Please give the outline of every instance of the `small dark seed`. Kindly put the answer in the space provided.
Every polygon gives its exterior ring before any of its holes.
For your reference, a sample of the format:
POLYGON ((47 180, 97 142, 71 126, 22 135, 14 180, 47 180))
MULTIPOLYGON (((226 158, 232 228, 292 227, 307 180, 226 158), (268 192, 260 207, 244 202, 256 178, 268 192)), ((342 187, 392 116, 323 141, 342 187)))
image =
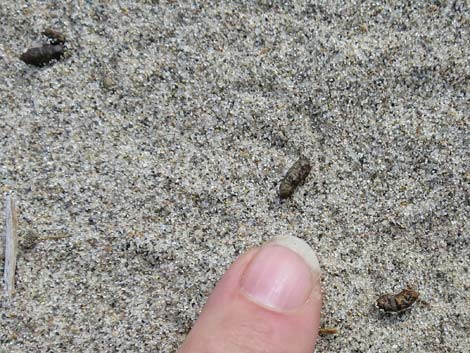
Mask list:
POLYGON ((284 199, 289 198, 294 192, 297 187, 301 184, 303 184, 309 173, 310 173, 311 167, 310 163, 306 157, 301 156, 291 167, 288 171, 285 176, 282 180, 280 184, 279 191, 279 198, 284 199))

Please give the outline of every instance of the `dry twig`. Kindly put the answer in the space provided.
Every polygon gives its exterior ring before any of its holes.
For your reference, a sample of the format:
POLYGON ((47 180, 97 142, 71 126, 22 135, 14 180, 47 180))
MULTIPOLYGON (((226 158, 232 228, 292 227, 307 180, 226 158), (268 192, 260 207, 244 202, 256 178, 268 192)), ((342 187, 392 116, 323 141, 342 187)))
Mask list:
POLYGON ((16 203, 13 196, 10 193, 6 198, 5 217, 6 221, 5 244, 5 256, 4 279, 4 287, 5 293, 8 298, 11 298, 14 293, 14 283, 16 266, 16 262, 18 250, 18 244, 17 227, 18 229, 17 216, 16 203))
POLYGON ((323 327, 325 328, 319 328, 319 335, 329 335, 336 334, 340 331, 336 328, 323 327))

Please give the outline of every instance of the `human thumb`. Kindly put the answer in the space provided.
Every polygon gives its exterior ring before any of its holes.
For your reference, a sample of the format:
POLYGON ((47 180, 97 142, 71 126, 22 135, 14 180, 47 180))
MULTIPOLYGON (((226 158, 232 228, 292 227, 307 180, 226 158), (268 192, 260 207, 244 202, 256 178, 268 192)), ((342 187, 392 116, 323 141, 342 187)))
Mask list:
POLYGON ((178 353, 259 353, 263 352, 276 353, 311 353, 314 349, 319 327, 321 303, 320 274, 319 264, 315 253, 304 241, 291 236, 277 238, 261 247, 250 251, 237 259, 225 274, 212 293, 201 314, 178 353))

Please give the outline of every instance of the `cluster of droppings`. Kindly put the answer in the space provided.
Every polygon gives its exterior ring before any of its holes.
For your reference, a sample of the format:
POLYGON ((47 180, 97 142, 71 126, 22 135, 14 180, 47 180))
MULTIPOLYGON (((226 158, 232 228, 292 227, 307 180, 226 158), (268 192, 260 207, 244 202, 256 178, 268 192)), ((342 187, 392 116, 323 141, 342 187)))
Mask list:
POLYGON ((65 39, 65 35, 53 29, 47 28, 41 33, 48 38, 49 38, 50 42, 42 45, 38 47, 30 48, 20 56, 20 60, 28 64, 36 66, 44 66, 52 61, 61 59, 64 55, 66 47, 65 39))
POLYGON ((0 308, 0 348, 13 353, 25 352, 122 351, 175 351, 200 311, 214 285, 237 255, 275 235, 296 235, 310 243, 320 257, 325 298, 322 311, 322 326, 341 330, 318 341, 318 352, 401 352, 432 353, 468 351, 470 241, 468 234, 468 140, 469 10, 465 1, 396 3, 327 1, 322 4, 305 1, 217 1, 183 2, 165 1, 63 2, 57 6, 38 0, 2 1, 0 107, 0 189, 12 188, 18 198, 20 244, 26 245, 18 257, 17 294, 11 306, 0 308), (45 43, 41 32, 48 27, 66 32, 71 58, 38 69, 25 64, 18 58, 26 49, 45 43), (412 283, 432 305, 428 308, 419 305, 399 315, 384 315, 373 305, 379 294, 399 292, 405 283, 412 283), (287 202, 279 202, 279 181, 296 157, 303 154, 311 161, 311 173, 287 202))

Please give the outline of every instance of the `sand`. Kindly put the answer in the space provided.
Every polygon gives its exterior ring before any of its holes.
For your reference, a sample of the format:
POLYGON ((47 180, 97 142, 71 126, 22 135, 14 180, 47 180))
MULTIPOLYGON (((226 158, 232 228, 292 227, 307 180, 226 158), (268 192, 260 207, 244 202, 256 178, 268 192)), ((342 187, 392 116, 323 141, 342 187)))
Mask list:
POLYGON ((20 248, 15 297, 0 306, 0 352, 174 352, 192 325, 218 279, 239 254, 277 235, 290 234, 306 240, 318 254, 322 270, 324 302, 321 325, 339 328, 339 334, 320 338, 315 352, 470 352, 470 316, 469 153, 470 11, 467 1, 364 3, 284 1, 234 1, 194 2, 160 1, 79 2, 7 0, 0 7, 0 187, 3 195, 12 191, 18 200, 20 248), (41 33, 48 26, 62 31, 67 37, 67 57, 42 69, 24 64, 18 57, 27 49, 47 42, 41 33), (382 314, 373 304, 380 294, 400 291, 409 284, 419 291, 423 300, 401 315, 382 314), (285 172, 303 154, 312 162, 312 172, 290 199, 281 203, 276 191, 285 172))

